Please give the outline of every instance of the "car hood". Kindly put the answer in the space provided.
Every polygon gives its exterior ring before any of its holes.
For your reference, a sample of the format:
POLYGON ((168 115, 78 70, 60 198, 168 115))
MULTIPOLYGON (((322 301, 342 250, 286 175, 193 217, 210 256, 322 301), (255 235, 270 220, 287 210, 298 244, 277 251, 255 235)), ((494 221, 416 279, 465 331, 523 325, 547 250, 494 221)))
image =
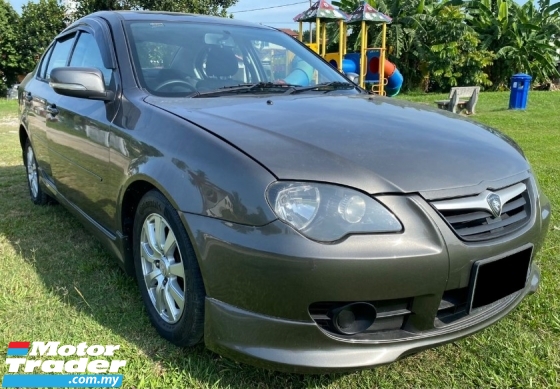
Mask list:
POLYGON ((331 182, 358 188, 369 193, 407 192, 430 192, 458 188, 479 187, 483 184, 502 180, 528 170, 529 166, 516 144, 509 138, 494 130, 456 115, 428 107, 392 99, 361 95, 312 95, 251 97, 242 96, 211 98, 179 99, 148 97, 147 102, 187 120, 215 134, 255 159, 280 179, 331 182))

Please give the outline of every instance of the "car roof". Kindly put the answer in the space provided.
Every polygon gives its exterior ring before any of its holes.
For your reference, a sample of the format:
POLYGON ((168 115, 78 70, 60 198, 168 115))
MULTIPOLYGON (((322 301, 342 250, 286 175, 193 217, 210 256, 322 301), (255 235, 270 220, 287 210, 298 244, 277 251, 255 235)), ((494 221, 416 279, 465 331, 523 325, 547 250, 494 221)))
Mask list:
POLYGON ((97 17, 101 17, 110 21, 114 21, 117 19, 128 21, 142 21, 175 22, 179 21, 186 22, 209 23, 253 27, 268 29, 273 29, 273 28, 257 24, 230 18, 196 14, 192 14, 172 12, 150 11, 100 11, 87 16, 84 18, 97 17))

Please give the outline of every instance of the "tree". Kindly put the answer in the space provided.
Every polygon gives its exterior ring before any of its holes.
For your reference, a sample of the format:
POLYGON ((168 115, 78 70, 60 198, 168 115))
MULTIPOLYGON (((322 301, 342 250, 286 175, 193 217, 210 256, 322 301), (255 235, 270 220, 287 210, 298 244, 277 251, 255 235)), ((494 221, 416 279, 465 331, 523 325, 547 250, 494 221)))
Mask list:
POLYGON ((184 12, 200 14, 204 14, 222 16, 227 16, 227 9, 236 3, 237 3, 237 0, 138 0, 138 6, 143 9, 168 11, 173 12, 184 12))
POLYGON ((316 28, 314 25, 311 31, 308 29, 303 31, 302 38, 303 36, 303 42, 307 44, 311 43, 315 43, 317 34, 316 28), (314 38, 313 39, 313 42, 310 42, 310 37, 314 38))
POLYGON ((80 17, 96 11, 105 10, 146 10, 193 13, 223 16, 227 16, 227 8, 235 4, 239 0, 81 0, 78 5, 76 17, 80 17))
POLYGON ((492 51, 497 55, 490 72, 490 77, 495 86, 499 88, 508 84, 512 73, 523 72, 531 74, 539 81, 546 82, 559 75, 556 66, 556 51, 559 46, 558 40, 554 38, 560 36, 560 3, 550 5, 550 0, 540 0, 537 7, 530 1, 521 6, 512 0, 474 0, 463 3, 470 17, 468 22, 480 36, 482 49, 492 51))
POLYGON ((429 81, 426 89, 446 91, 455 86, 470 85, 490 86, 492 84, 485 70, 492 65, 495 56, 491 51, 480 49, 481 43, 476 31, 466 23, 466 15, 460 7, 454 6, 449 1, 436 5, 432 12, 432 22, 426 27, 430 32, 428 40, 429 51, 425 62, 429 64, 426 74, 429 81))
POLYGON ((0 90, 1 96, 5 96, 6 87, 16 82, 19 71, 18 67, 20 58, 17 47, 17 37, 16 33, 18 20, 19 19, 17 14, 8 2, 0 0, 0 90))
POLYGON ((72 17, 76 19, 97 11, 106 10, 129 10, 135 8, 133 1, 123 0, 82 0, 77 2, 78 3, 75 15, 72 17))
POLYGON ((40 0, 36 3, 31 1, 22 7, 22 12, 18 27, 18 49, 21 56, 19 66, 21 73, 27 73, 33 70, 40 57, 52 41, 54 37, 64 29, 66 25, 65 20, 65 8, 55 0, 40 0))

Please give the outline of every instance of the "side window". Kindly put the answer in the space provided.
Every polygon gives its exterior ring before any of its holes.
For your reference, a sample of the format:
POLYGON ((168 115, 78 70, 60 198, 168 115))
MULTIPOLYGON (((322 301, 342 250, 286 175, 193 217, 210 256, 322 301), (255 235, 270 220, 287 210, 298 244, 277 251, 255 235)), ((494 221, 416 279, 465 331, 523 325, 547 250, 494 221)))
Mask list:
POLYGON ((283 80, 287 83, 304 86, 313 85, 322 82, 326 82, 330 81, 332 76, 327 76, 319 71, 309 63, 301 58, 294 52, 287 48, 279 44, 273 42, 261 41, 251 41, 254 49, 258 56, 257 61, 260 61, 264 70, 267 81, 283 80))
POLYGON ((74 35, 61 41, 57 41, 56 45, 55 45, 47 67, 45 79, 50 79, 50 74, 53 68, 62 67, 68 66, 67 65, 68 58, 74 42, 74 35))
POLYGON ((79 36, 78 40, 74 49, 70 63, 70 66, 77 67, 91 67, 99 69, 103 74, 106 87, 108 87, 111 83, 113 73, 111 69, 107 69, 104 65, 99 47, 93 35, 83 32, 79 36))
POLYGON ((54 46, 50 46, 49 50, 44 55, 38 71, 37 72, 36 76, 39 78, 44 79, 45 77, 45 73, 49 58, 54 46))

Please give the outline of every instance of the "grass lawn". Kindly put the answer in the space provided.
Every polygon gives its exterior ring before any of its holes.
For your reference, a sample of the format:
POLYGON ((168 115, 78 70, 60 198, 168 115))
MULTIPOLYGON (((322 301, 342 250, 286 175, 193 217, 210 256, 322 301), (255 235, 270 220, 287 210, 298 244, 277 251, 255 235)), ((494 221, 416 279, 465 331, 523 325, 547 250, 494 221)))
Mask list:
MULTIPOLYGON (((537 258, 544 276, 538 294, 529 297, 509 316, 489 329, 459 342, 424 352, 387 366, 355 373, 318 376, 291 375, 267 371, 236 363, 208 351, 202 345, 190 350, 178 349, 160 338, 148 322, 135 282, 120 271, 115 262, 62 206, 36 207, 29 201, 26 180, 17 133, 16 103, 0 100, 0 350, 3 356, 9 341, 59 341, 63 344, 121 344, 115 359, 128 359, 123 371, 125 388, 353 388, 530 387, 560 387, 560 269, 557 264, 560 257, 560 219, 553 211, 551 229, 547 242, 537 258)), ((524 112, 507 111, 508 93, 481 93, 475 119, 502 130, 522 146, 539 178, 541 186, 552 201, 554 210, 560 209, 560 92, 532 92, 529 98, 529 109, 524 112)), ((430 104, 441 96, 409 95, 401 98, 430 104)), ((1 363, 0 376, 5 374, 7 367, 1 363)))

